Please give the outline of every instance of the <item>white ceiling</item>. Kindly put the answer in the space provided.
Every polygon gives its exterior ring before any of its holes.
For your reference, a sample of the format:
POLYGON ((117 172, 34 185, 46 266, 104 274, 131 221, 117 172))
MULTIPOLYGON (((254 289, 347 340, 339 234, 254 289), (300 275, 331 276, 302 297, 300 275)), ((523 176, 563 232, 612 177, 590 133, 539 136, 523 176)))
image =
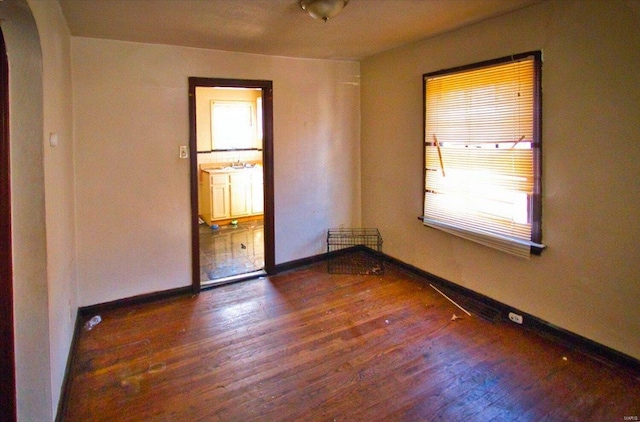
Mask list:
POLYGON ((193 47, 281 56, 329 59, 360 59, 404 45, 538 3, 542 0, 352 0, 340 14, 327 22, 313 19, 299 7, 298 0, 58 0, 72 35, 77 36, 193 47))

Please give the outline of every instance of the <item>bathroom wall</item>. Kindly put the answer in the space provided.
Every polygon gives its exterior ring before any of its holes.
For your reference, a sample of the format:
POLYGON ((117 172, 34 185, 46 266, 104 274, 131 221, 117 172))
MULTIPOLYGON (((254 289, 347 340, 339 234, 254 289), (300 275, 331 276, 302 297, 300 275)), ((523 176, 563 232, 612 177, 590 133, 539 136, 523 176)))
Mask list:
MULTIPOLYGON (((253 103, 253 121, 255 125, 256 119, 257 107, 256 105, 257 99, 261 97, 261 89, 224 89, 212 87, 196 87, 196 128, 197 148, 199 152, 211 151, 218 148, 213 144, 212 133, 212 118, 211 107, 212 101, 241 101, 253 103)), ((255 148, 263 147, 257 138, 257 132, 256 135, 255 148)))

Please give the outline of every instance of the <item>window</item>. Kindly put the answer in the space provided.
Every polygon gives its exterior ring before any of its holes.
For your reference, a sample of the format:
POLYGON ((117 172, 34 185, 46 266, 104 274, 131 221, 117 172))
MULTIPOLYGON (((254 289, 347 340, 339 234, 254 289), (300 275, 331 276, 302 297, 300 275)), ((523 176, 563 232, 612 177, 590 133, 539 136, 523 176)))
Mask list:
POLYGON ((256 128, 253 122, 253 104, 250 102, 238 101, 211 101, 212 139, 216 149, 225 150, 254 148, 256 139, 256 128))
POLYGON ((527 257, 532 253, 539 254, 544 247, 541 243, 541 144, 540 137, 541 103, 541 52, 533 52, 424 75, 425 123, 425 185, 423 221, 425 225, 519 256, 527 257))

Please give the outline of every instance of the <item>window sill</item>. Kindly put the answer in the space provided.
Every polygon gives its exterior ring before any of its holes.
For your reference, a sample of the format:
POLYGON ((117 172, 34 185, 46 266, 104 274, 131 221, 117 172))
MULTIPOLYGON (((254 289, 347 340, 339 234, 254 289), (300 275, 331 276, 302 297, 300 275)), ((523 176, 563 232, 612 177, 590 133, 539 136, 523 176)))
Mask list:
MULTIPOLYGON (((530 254, 533 255, 537 256, 541 256, 544 249, 546 249, 546 245, 530 242, 530 254)), ((424 223, 424 216, 419 216, 416 218, 424 223)), ((432 227, 423 224, 425 227, 432 228, 432 227)))

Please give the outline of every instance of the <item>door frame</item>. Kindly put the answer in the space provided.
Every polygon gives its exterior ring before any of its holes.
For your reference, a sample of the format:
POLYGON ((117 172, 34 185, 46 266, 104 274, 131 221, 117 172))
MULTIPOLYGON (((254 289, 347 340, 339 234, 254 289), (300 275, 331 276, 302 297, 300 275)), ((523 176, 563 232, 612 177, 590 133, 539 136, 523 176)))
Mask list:
POLYGON ((0 29, 0 199, 0 260, 0 379, 0 405, 7 420, 15 421, 17 417, 16 408, 15 347, 15 341, 13 307, 13 279, 12 256, 11 215, 10 155, 9 128, 9 105, 8 62, 4 38, 0 29))
POLYGON ((196 102, 195 93, 196 87, 215 87, 254 88, 262 89, 263 113, 263 146, 262 150, 264 189, 264 237, 265 271, 268 275, 275 273, 275 241, 274 218, 274 170, 273 147, 273 82, 266 80, 253 80, 214 78, 189 77, 189 124, 190 176, 192 248, 192 290, 195 295, 201 291, 200 270, 198 196, 198 187, 199 171, 197 161, 196 114, 196 102))

